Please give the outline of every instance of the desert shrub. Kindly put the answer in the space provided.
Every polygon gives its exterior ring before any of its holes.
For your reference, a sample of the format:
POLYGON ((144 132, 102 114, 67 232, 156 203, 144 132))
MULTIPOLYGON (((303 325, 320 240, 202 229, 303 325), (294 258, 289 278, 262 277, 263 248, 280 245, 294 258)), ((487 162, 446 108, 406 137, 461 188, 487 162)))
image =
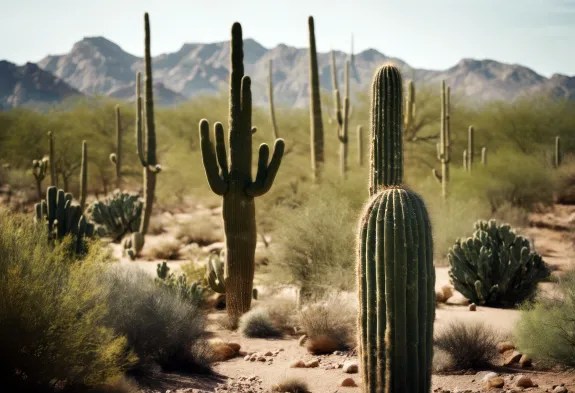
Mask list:
POLYGON ((109 236, 115 241, 119 241, 127 234, 139 231, 143 203, 138 194, 132 194, 115 190, 112 194, 108 195, 105 199, 94 202, 87 207, 87 214, 96 225, 96 229, 100 236, 109 236))
POLYGON ((515 343, 522 352, 534 358, 542 365, 550 365, 561 364, 567 366, 575 366, 575 271, 568 271, 558 281, 558 296, 542 298, 533 303, 527 303, 522 307, 521 316, 514 330, 515 343))
POLYGON ((50 391, 54 382, 65 389, 103 387, 107 381, 118 377, 137 360, 127 349, 127 340, 109 328, 104 327, 104 321, 110 315, 106 306, 107 290, 99 284, 103 273, 103 263, 109 261, 110 255, 94 244, 79 264, 70 248, 71 237, 52 246, 46 242, 47 232, 45 227, 33 224, 29 216, 0 213, 0 349, 0 377, 3 391, 50 391))
POLYGON ((260 308, 254 308, 241 317, 239 323, 239 329, 244 336, 252 338, 260 338, 281 337, 281 332, 274 325, 267 310, 260 308))
POLYGON ((352 347, 355 340, 357 313, 357 309, 348 299, 344 299, 341 295, 330 294, 320 301, 308 305, 301 310, 298 317, 299 323, 303 329, 308 338, 307 343, 307 348, 311 353, 318 354, 332 353, 336 350, 344 350, 352 347))
POLYGON ((223 241, 224 239, 222 230, 215 227, 214 223, 208 218, 187 222, 179 225, 176 235, 176 238, 185 244, 196 243, 200 246, 206 246, 214 243, 223 241))
POLYGON ((145 271, 134 268, 115 267, 108 274, 103 284, 110 292, 108 303, 111 311, 106 320, 107 325, 126 337, 129 345, 140 358, 138 369, 155 363, 167 370, 179 370, 191 372, 202 372, 207 370, 206 359, 198 355, 197 350, 202 345, 205 326, 205 314, 196 306, 186 301, 174 293, 158 285, 154 281, 145 271))
POLYGON ((170 269, 165 261, 162 263, 157 265, 157 275, 156 282, 167 290, 175 294, 187 302, 192 304, 197 307, 200 307, 204 305, 206 288, 201 286, 198 282, 188 282, 186 274, 181 274, 177 275, 173 273, 169 273, 170 269))
POLYGON ((529 241, 523 237, 516 234, 508 224, 499 224, 494 220, 488 221, 478 221, 475 225, 475 231, 472 237, 465 239, 458 239, 449 252, 450 276, 456 290, 474 303, 489 306, 501 306, 508 307, 517 305, 524 301, 531 299, 535 294, 539 282, 549 277, 550 273, 549 269, 538 253, 531 251, 529 241))
POLYGON ((287 378, 282 380, 277 384, 272 387, 272 392, 291 393, 310 393, 309 387, 305 381, 295 378, 287 378))
POLYGON ((261 306, 267 311, 267 312, 274 326, 283 332, 293 332, 293 329, 296 323, 297 304, 295 300, 275 298, 268 303, 261 306))
POLYGON ((281 208, 276 211, 277 220, 272 253, 273 260, 270 264, 270 276, 277 282, 294 283, 301 287, 301 292, 304 298, 313 295, 320 296, 329 289, 349 290, 355 286, 355 281, 349 278, 355 267, 355 244, 356 212, 350 207, 347 199, 332 193, 325 195, 318 193, 303 206, 295 209, 281 208))
POLYGON ((147 258, 153 260, 175 260, 179 258, 181 245, 177 240, 173 239, 159 239, 157 243, 147 250, 146 255, 147 258))
POLYGON ((498 333, 488 326, 480 323, 476 324, 469 324, 462 321, 455 321, 442 329, 437 333, 434 342, 436 348, 447 353, 451 361, 450 364, 453 370, 458 370, 475 369, 489 366, 498 356, 497 345, 499 341, 498 333))

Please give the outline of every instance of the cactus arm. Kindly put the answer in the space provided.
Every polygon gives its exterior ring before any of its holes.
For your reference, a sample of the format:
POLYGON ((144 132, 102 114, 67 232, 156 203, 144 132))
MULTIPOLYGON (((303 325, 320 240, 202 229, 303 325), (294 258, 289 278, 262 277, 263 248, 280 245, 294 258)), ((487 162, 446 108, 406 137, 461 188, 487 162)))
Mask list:
MULTIPOLYGON (((215 145, 217 161, 219 165, 220 169, 220 175, 223 180, 227 182, 229 175, 225 142, 224 133, 224 129, 222 123, 216 122, 214 128, 215 137, 216 147, 215 145)), ((255 132, 255 126, 252 131, 255 132)))
MULTIPOLYGON (((137 99, 136 122, 136 140, 138 157, 142 166, 146 167, 148 166, 145 157, 143 142, 143 134, 142 111, 142 99, 138 94, 137 99)), ((139 81, 140 77, 140 73, 137 73, 137 80, 139 81)))
MULTIPOLYGON (((224 195, 228 190, 228 183, 220 176, 219 171, 218 163, 217 161, 221 154, 216 159, 216 154, 212 143, 209 136, 209 125, 208 120, 204 119, 200 121, 200 130, 201 152, 206 175, 209 184, 212 191, 218 195, 224 195)), ((220 151, 222 149, 220 144, 220 151)), ((218 138, 216 135, 216 141, 218 138)), ((224 136, 220 136, 221 139, 224 136)), ((227 172, 227 166, 225 171, 227 172)))
POLYGON ((247 195, 254 197, 263 195, 271 189, 273 182, 278 171, 282 160, 285 148, 285 143, 283 139, 279 139, 275 141, 274 150, 271 160, 268 165, 269 151, 269 147, 265 144, 260 145, 258 163, 258 169, 255 182, 251 183, 246 190, 247 195))
POLYGON ((273 82, 272 61, 270 58, 269 63, 268 88, 268 97, 270 113, 270 117, 274 138, 277 139, 279 138, 279 134, 276 120, 275 113, 273 93, 273 82))

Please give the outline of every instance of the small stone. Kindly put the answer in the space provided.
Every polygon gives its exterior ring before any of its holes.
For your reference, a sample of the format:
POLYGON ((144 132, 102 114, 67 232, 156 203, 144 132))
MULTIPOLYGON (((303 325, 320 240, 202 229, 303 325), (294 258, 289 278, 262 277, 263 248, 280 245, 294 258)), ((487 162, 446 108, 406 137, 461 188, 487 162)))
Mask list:
POLYGON ((521 376, 518 376, 515 382, 515 384, 517 387, 526 388, 534 387, 535 385, 532 380, 528 377, 523 375, 519 375, 521 376))
POLYGON ((487 387, 490 388, 503 388, 503 387, 505 383, 503 378, 501 377, 496 376, 491 378, 487 381, 487 387))
POLYGON ((266 362, 266 358, 262 356, 260 357, 259 358, 258 356, 257 361, 262 362, 266 362))
POLYGON ((265 356, 273 356, 273 353, 271 351, 267 351, 264 355, 265 356))
POLYGON ((306 362, 305 365, 306 368, 315 368, 319 367, 319 363, 318 360, 313 360, 306 362))
POLYGON ((338 356, 344 355, 343 354, 343 352, 338 350, 336 351, 335 352, 334 350, 333 355, 338 356))
MULTIPOLYGON (((487 382, 491 379, 499 376, 498 375, 498 374, 494 372, 488 372, 488 373, 484 375, 481 379, 483 382, 487 382)), ((480 376, 479 374, 478 376, 480 376)))
POLYGON ((241 347, 241 345, 237 343, 231 342, 226 344, 230 347, 237 353, 240 351, 241 347))
POLYGON ((524 354, 520 357, 519 363, 522 368, 528 368, 532 366, 532 359, 528 356, 524 354))
POLYGON ((306 366, 305 362, 304 362, 301 360, 295 360, 291 362, 289 367, 292 368, 305 368, 306 366))
POLYGON ((552 392, 553 393, 568 393, 568 389, 564 386, 565 385, 555 386, 552 392))
POLYGON ((353 361, 348 361, 343 364, 343 371, 346 373, 353 374, 358 372, 358 363, 353 361))
POLYGON ((504 364, 504 366, 509 366, 520 361, 522 354, 517 351, 513 351, 511 354, 506 357, 504 364))
POLYGON ((245 361, 248 361, 252 358, 248 355, 246 355, 244 358, 245 361))
POLYGON ((501 342, 497 344, 497 348, 499 352, 501 354, 507 351, 516 349, 513 343, 509 341, 504 341, 506 342, 501 342))
POLYGON ((252 362, 256 361, 257 359, 257 357, 251 356, 249 360, 252 362))
POLYGON ((354 380, 354 379, 349 377, 344 379, 340 382, 340 386, 345 387, 356 387, 357 385, 354 380))
POLYGON ((299 346, 304 346, 308 338, 305 334, 301 336, 298 341, 299 346))
POLYGON ((477 307, 475 303, 471 303, 468 307, 469 311, 476 311, 477 309, 477 307))

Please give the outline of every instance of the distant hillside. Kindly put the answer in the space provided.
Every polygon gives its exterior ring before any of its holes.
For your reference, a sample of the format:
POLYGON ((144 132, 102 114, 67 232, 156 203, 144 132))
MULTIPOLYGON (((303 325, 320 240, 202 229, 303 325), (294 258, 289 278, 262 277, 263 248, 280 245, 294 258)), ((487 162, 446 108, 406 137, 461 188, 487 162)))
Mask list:
MULTIPOLYGON (((443 78, 453 89, 478 102, 483 102, 499 99, 512 100, 521 95, 546 90, 551 91, 555 96, 575 99, 575 77, 557 75, 547 78, 522 65, 501 63, 491 60, 464 59, 452 67, 443 71, 415 69, 400 59, 389 57, 372 48, 354 55, 354 88, 368 88, 375 69, 385 62, 392 61, 403 69, 407 78, 413 78, 416 83, 430 83, 438 85, 443 78)), ((134 87, 135 73, 143 70, 143 59, 127 53, 116 44, 103 37, 86 37, 75 44, 67 54, 46 57, 38 63, 39 67, 51 73, 79 91, 87 95, 99 94, 127 100, 134 100, 134 87)), ((161 55, 153 58, 154 81, 160 105, 172 105, 199 94, 214 93, 227 86, 229 73, 229 42, 206 43, 186 43, 178 51, 161 55)), ((308 50, 281 44, 271 49, 265 48, 253 39, 245 39, 244 44, 246 74, 251 77, 254 103, 261 104, 267 102, 266 89, 269 59, 273 60, 273 75, 275 99, 278 104, 300 107, 306 106, 308 98, 308 50)), ((331 90, 330 53, 318 53, 321 86, 331 90)), ((343 82, 344 63, 348 55, 342 52, 335 52, 339 80, 343 82)))

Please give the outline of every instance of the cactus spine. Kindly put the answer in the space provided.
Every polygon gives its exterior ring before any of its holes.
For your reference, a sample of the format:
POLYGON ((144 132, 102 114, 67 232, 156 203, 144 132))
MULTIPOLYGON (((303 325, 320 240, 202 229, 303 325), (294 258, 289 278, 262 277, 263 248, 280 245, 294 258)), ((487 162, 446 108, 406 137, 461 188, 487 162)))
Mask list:
POLYGON ((562 154, 561 149, 560 138, 558 135, 555 139, 554 159, 554 167, 557 168, 561 165, 562 159, 562 154))
POLYGON ((88 159, 87 142, 84 140, 82 143, 82 157, 81 162, 80 185, 80 208, 82 212, 84 212, 87 195, 87 179, 88 159))
POLYGON ((440 176, 434 168, 433 173, 437 180, 441 183, 442 189, 442 195, 444 199, 448 196, 449 171, 450 155, 450 88, 446 86, 444 79, 441 86, 441 116, 440 141, 437 145, 437 157, 441 164, 441 174, 440 176))
POLYGON ((273 75, 272 68, 273 64, 272 60, 269 60, 269 64, 268 87, 268 95, 270 111, 270 116, 272 128, 274 139, 279 139, 279 134, 275 114, 274 102, 273 97, 273 75))
POLYGON ((255 197, 263 195, 271 188, 281 162, 285 147, 283 139, 276 140, 272 157, 269 163, 269 147, 265 144, 260 145, 256 180, 252 179, 251 167, 252 157, 252 110, 251 81, 249 77, 244 75, 242 29, 240 24, 235 22, 231 30, 231 55, 229 125, 229 166, 225 146, 223 125, 219 122, 214 125, 215 143, 215 150, 210 138, 209 122, 203 118, 200 123, 200 135, 202 158, 208 182, 213 192, 223 197, 222 213, 224 225, 226 247, 224 276, 223 283, 226 295, 226 309, 232 323, 237 323, 238 317, 250 310, 255 266, 254 262, 257 237, 255 213, 255 197))
POLYGON ((486 147, 482 147, 481 154, 481 162, 483 166, 486 166, 487 164, 487 149, 486 147))
POLYGON ((120 108, 118 104, 115 109, 116 121, 116 152, 110 154, 110 162, 114 165, 116 174, 116 188, 121 190, 121 181, 122 173, 121 175, 122 153, 122 134, 121 117, 120 108))
POLYGON ((364 144, 363 129, 361 125, 360 124, 357 128, 357 141, 358 147, 357 145, 358 151, 358 163, 359 167, 363 167, 364 149, 364 144))
POLYGON ((474 157, 474 130, 473 126, 470 126, 468 130, 468 138, 467 159, 467 171, 471 172, 472 170, 473 163, 474 157))
POLYGON ((319 183, 324 159, 324 141, 322 117, 320 94, 319 76, 314 26, 314 20, 311 15, 308 19, 309 41, 309 60, 310 76, 309 85, 310 107, 310 124, 311 164, 314 181, 319 183))
POLYGON ((51 186, 56 187, 57 187, 56 165, 55 160, 55 154, 54 137, 53 133, 50 131, 48 132, 49 140, 49 160, 50 180, 51 186))
POLYGON ((360 304, 358 321, 359 329, 359 352, 364 393, 402 392, 417 393, 429 393, 431 386, 431 369, 433 353, 433 326, 435 310, 434 297, 435 273, 433 263, 433 243, 430 220, 423 200, 416 194, 402 187, 403 168, 402 137, 402 76, 395 66, 382 66, 375 75, 372 90, 372 112, 370 190, 371 198, 360 221, 357 272, 360 304))

